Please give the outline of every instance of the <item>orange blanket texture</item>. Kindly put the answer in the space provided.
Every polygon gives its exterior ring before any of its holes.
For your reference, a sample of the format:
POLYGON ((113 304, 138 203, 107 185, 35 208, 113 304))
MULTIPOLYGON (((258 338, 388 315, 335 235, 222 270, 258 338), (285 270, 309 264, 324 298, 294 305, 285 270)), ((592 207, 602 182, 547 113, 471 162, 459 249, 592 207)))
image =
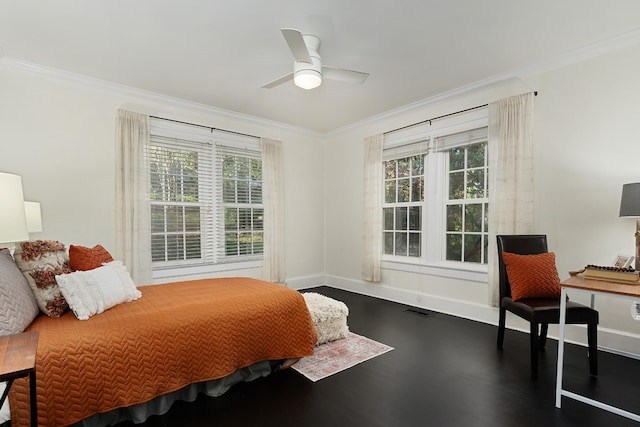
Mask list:
MULTIPOLYGON (((39 426, 62 426, 71 424, 95 414, 148 401, 157 396, 180 389, 188 384, 224 377, 239 369, 259 361, 295 358, 312 355, 317 338, 316 332, 302 294, 283 286, 248 278, 227 278, 189 281, 140 287, 143 296, 139 300, 119 305, 85 321, 77 320, 71 312, 56 320, 40 314, 27 330, 39 330, 40 335, 36 361, 36 376, 39 426)), ((10 393, 11 423, 14 427, 29 426, 28 382, 26 378, 15 381, 10 393)))

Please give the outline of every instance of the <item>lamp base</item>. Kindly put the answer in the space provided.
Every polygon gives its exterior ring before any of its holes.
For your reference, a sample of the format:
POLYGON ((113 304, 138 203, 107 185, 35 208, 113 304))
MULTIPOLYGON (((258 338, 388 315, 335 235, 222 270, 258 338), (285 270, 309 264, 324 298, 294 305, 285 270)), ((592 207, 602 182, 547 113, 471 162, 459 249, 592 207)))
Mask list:
POLYGON ((640 220, 639 218, 636 222, 636 226, 635 241, 636 245, 635 262, 635 269, 636 271, 640 271, 640 220))

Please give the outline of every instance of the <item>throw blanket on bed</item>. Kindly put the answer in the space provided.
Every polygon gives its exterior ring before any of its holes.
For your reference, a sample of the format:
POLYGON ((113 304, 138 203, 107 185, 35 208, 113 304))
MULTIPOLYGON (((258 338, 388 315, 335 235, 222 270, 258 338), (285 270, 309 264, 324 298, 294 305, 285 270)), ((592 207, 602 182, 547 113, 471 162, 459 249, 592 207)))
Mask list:
MULTIPOLYGON (((227 278, 189 281, 141 287, 142 296, 139 300, 119 305, 85 321, 77 320, 70 312, 57 319, 41 316, 37 317, 27 330, 40 330, 40 335, 36 360, 36 373, 39 426, 60 426, 74 423, 93 414, 145 402, 159 395, 177 390, 191 383, 220 378, 258 361, 297 358, 313 354, 317 335, 303 297, 298 292, 279 285, 248 278, 227 278)), ((28 380, 15 380, 10 393, 11 422, 14 427, 29 425, 28 380)))

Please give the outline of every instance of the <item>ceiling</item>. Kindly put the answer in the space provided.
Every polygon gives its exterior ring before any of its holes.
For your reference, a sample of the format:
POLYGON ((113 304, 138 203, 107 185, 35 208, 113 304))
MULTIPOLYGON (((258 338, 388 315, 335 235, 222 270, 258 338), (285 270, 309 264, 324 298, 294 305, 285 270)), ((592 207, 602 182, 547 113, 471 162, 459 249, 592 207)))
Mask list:
POLYGON ((0 55, 5 59, 33 63, 315 131, 327 132, 408 104, 550 60, 640 28, 640 1, 634 0, 384 0, 217 0, 55 0, 0 0, 0 55), (272 89, 261 89, 264 84, 293 71, 292 56, 279 29, 292 27, 321 37, 320 53, 324 64, 371 73, 364 85, 325 80, 319 88, 307 92, 290 82, 272 89))

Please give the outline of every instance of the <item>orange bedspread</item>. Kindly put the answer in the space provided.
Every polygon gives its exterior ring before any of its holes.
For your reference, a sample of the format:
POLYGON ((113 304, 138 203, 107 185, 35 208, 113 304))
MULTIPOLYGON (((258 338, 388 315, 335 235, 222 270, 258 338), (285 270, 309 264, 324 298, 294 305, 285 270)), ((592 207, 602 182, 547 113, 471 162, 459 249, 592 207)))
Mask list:
MULTIPOLYGON (((36 365, 39 426, 61 426, 71 424, 94 414, 145 402, 159 395, 177 390, 191 383, 220 378, 258 361, 294 358, 311 355, 317 338, 315 329, 301 293, 282 286, 249 278, 228 278, 199 280, 141 287, 143 296, 139 300, 119 305, 85 321, 77 320, 71 312, 55 320, 41 314, 27 329, 40 331, 36 365)), ((29 425, 28 380, 16 380, 10 394, 11 422, 14 427, 29 425)))

